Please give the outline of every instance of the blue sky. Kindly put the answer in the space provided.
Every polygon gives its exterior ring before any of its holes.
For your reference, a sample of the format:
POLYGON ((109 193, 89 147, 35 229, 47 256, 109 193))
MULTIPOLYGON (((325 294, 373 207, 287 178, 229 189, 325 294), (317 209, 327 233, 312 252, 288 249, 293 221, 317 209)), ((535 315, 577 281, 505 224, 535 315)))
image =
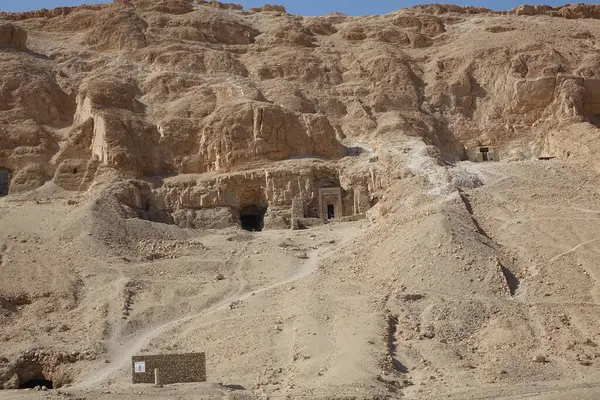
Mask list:
MULTIPOLYGON (((290 13, 305 15, 320 15, 336 11, 351 15, 388 13, 397 9, 425 3, 432 3, 436 1, 398 0, 281 0, 264 0, 260 1, 252 0, 225 0, 231 2, 242 4, 246 8, 259 6, 265 3, 284 5, 290 13)), ((89 0, 85 1, 75 0, 0 0, 0 11, 7 11, 12 12, 71 5, 76 5, 84 3, 95 4, 111 2, 110 0, 89 0)), ((462 5, 482 6, 494 9, 510 9, 522 4, 524 0, 481 0, 477 1, 457 0, 448 0, 441 3, 451 3, 462 5)), ((539 1, 533 0, 525 1, 529 4, 538 4, 561 5, 564 1, 543 0, 539 1)), ((597 2, 591 1, 586 1, 592 4, 597 2)))

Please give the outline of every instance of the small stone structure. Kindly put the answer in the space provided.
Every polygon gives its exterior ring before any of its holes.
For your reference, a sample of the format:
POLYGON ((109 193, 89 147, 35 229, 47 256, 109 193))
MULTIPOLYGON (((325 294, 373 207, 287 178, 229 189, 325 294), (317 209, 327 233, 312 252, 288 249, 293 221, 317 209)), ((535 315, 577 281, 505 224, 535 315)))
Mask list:
POLYGON ((299 197, 295 197, 292 201, 291 216, 291 229, 296 230, 301 229, 300 222, 304 217, 305 215, 304 209, 305 205, 303 200, 299 197))
POLYGON ((10 170, 4 168, 0 168, 0 196, 4 196, 8 195, 11 178, 11 174, 12 175, 10 170))
POLYGON ((475 161, 480 162, 495 161, 499 161, 498 157, 495 152, 492 146, 480 146, 476 148, 475 155, 475 161))
POLYGON ((193 382, 206 382, 206 362, 205 353, 188 353, 186 354, 173 354, 155 355, 133 356, 131 364, 132 370, 132 382, 135 384, 144 383, 155 384, 155 369, 160 370, 160 384, 186 383, 193 382))
POLYGON ((319 188, 318 192, 319 198, 319 217, 325 220, 340 218, 343 216, 342 199, 342 193, 340 187, 329 187, 327 188, 319 188))
POLYGON ((358 184, 357 187, 344 192, 341 187, 322 187, 317 189, 317 197, 310 200, 308 207, 302 197, 298 196, 292 199, 290 222, 292 230, 304 229, 310 226, 320 225, 330 220, 343 221, 352 221, 364 218, 365 212, 369 210, 372 205, 369 197, 367 188, 358 184), (309 205, 314 204, 314 208, 309 205))

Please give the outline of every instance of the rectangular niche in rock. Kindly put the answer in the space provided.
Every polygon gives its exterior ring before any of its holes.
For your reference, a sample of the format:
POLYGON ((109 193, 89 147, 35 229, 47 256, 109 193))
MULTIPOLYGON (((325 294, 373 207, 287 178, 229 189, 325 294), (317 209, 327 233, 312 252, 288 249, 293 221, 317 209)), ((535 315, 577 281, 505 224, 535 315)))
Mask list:
POLYGON ((0 168, 0 196, 4 196, 8 195, 11 178, 11 171, 5 168, 0 168))
POLYGON ((327 188, 319 188, 319 206, 320 218, 325 220, 338 219, 343 216, 342 201, 342 195, 340 187, 331 187, 327 188))
POLYGON ((476 148, 476 161, 479 162, 498 161, 498 158, 494 150, 491 146, 481 146, 476 148))

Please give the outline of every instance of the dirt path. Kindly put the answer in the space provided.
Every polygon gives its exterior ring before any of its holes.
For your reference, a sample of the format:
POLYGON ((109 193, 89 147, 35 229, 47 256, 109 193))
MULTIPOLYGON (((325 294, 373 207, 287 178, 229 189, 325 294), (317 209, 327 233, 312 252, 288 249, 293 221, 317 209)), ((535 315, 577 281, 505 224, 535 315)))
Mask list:
POLYGON ((576 251, 580 248, 588 244, 589 244, 600 241, 600 239, 595 239, 580 243, 572 248, 559 254, 551 259, 547 262, 553 262, 568 254, 572 253, 576 251))
MULTIPOLYGON (((105 382, 118 373, 124 373, 129 367, 132 356, 138 353, 154 339, 185 323, 192 322, 225 309, 229 304, 233 302, 246 300, 252 296, 267 292, 282 286, 308 277, 316 270, 320 260, 336 249, 318 249, 307 253, 307 259, 296 268, 294 273, 257 290, 242 292, 238 289, 235 293, 226 297, 197 313, 166 322, 140 334, 132 340, 119 345, 115 337, 111 341, 112 349, 111 353, 117 355, 106 367, 85 377, 72 388, 81 390, 94 388, 105 382)), ((354 235, 346 235, 336 248, 353 239, 354 235)))

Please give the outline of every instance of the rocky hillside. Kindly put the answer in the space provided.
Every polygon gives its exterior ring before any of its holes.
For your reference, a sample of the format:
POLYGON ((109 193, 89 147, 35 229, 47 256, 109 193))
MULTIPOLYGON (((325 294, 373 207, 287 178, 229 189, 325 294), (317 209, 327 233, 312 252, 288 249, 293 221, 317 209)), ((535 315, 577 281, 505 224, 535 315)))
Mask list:
POLYGON ((568 158, 588 153, 595 146, 586 139, 595 137, 600 108, 598 64, 599 6, 575 5, 560 8, 524 6, 503 14, 483 9, 446 6, 423 6, 378 16, 356 18, 338 14, 310 18, 287 14, 281 6, 247 10, 235 5, 189 0, 130 0, 111 4, 16 14, 0 14, 2 54, 0 165, 16 172, 14 191, 34 188, 54 177, 71 188, 88 187, 99 166, 107 166, 134 177, 242 169, 251 162, 307 157, 341 159, 355 143, 401 134, 417 136, 438 147, 445 161, 463 160, 474 144, 496 145, 502 158, 531 158, 543 153, 568 158))
MULTIPOLYGON (((0 274, 11 279, 0 279, 0 388, 17 388, 31 382, 50 381, 84 391, 117 390, 114 399, 127 399, 130 356, 147 352, 207 351, 209 381, 230 384, 207 394, 242 386, 248 396, 299 396, 363 398, 523 398, 532 394, 531 381, 539 384, 539 391, 597 389, 600 297, 597 247, 598 153, 600 146, 600 5, 524 6, 505 12, 445 5, 420 6, 383 15, 352 17, 337 13, 319 17, 300 17, 273 5, 246 10, 239 5, 200 0, 116 0, 111 4, 0 15, 0 173, 11 172, 10 195, 0 198, 0 274), (317 217, 319 188, 342 187, 341 203, 346 219, 300 231, 289 231, 292 199, 304 199, 307 217, 317 217), (238 228, 247 206, 264 217, 265 233, 247 233, 238 228), (471 163, 476 146, 493 146, 501 163, 471 163)), ((161 391, 160 398, 186 398, 161 391)))

